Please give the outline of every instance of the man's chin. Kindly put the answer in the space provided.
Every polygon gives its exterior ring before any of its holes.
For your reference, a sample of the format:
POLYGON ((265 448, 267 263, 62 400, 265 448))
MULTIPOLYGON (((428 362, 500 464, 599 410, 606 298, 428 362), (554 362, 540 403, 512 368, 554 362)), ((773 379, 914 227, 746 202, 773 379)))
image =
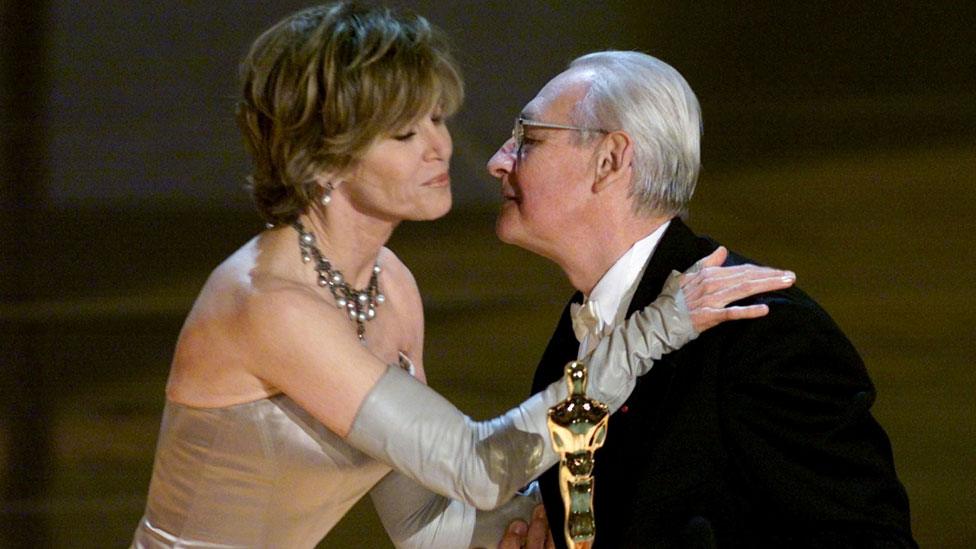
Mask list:
POLYGON ((500 212, 496 222, 495 229, 496 235, 503 243, 520 246, 521 239, 519 237, 520 232, 514 226, 513 220, 509 216, 504 210, 500 212))

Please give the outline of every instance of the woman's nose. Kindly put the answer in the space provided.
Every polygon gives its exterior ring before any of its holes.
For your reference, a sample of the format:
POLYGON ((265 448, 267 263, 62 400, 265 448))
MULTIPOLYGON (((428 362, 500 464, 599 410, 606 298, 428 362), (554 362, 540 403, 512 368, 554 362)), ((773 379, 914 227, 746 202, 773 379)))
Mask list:
POLYGON ((425 130, 427 141, 427 159, 440 160, 449 159, 452 153, 452 137, 447 126, 439 126, 433 125, 425 130))

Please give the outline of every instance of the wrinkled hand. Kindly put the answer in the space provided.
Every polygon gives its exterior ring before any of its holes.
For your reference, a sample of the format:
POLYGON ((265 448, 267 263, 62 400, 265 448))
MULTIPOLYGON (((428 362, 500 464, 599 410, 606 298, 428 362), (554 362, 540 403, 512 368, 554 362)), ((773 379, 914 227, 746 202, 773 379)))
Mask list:
POLYGON ((498 546, 498 549, 555 549, 551 531, 549 528, 544 507, 540 504, 535 507, 530 525, 521 520, 516 520, 511 523, 498 546))
POLYGON ((681 276, 680 283, 695 330, 700 333, 727 320, 745 319, 761 317, 768 313, 768 307, 764 305, 739 306, 725 307, 730 303, 757 294, 787 288, 795 282, 796 276, 793 272, 747 264, 729 267, 721 267, 727 257, 728 251, 723 245, 697 262, 681 276))

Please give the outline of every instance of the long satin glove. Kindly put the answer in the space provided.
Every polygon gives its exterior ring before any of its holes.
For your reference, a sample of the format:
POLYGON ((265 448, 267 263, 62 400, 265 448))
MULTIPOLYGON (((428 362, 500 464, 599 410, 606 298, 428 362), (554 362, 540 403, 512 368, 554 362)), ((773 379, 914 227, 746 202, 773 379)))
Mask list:
POLYGON ((370 491, 371 498, 386 532, 397 549, 468 548, 495 549, 510 522, 518 518, 529 523, 533 508, 542 501, 536 483, 532 483, 530 489, 518 494, 505 504, 491 511, 480 511, 462 502, 439 495, 396 471, 392 471, 370 491))
POLYGON ((519 492, 510 500, 501 506, 489 511, 477 510, 475 525, 469 547, 481 549, 495 549, 513 520, 519 519, 527 523, 531 523, 533 509, 543 501, 537 481, 532 481, 526 489, 519 492))
MULTIPOLYGON (((505 414, 487 421, 475 422, 430 388, 394 366, 389 367, 361 404, 347 439, 349 443, 442 495, 460 500, 482 510, 492 509, 507 501, 521 488, 559 460, 551 447, 546 421, 548 408, 565 399, 567 392, 565 381, 560 379, 505 414)), ((646 373, 653 361, 663 354, 679 347, 696 336, 677 278, 674 272, 658 299, 602 339, 588 359, 590 374, 588 396, 607 403, 614 412, 633 390, 636 373, 646 373)))
POLYGON ((699 335, 694 329, 684 294, 680 288, 680 272, 672 271, 657 299, 647 307, 634 313, 629 319, 615 326, 583 360, 588 366, 588 384, 587 395, 608 405, 611 411, 615 411, 626 402, 634 388, 637 378, 649 372, 654 362, 664 354, 679 348, 699 335))
POLYGON ((370 490, 370 497, 386 532, 397 549, 454 548, 467 548, 472 537, 477 511, 472 507, 460 501, 441 496, 394 470, 370 490))

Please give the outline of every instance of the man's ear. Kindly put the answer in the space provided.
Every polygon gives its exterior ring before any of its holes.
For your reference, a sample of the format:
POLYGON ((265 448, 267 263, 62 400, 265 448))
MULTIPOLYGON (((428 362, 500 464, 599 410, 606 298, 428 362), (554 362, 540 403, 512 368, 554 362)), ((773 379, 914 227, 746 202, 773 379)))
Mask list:
POLYGON ((632 173, 632 165, 634 144, 632 138, 625 131, 613 131, 606 136, 596 151, 596 171, 593 192, 599 192, 619 181, 629 181, 632 173))

